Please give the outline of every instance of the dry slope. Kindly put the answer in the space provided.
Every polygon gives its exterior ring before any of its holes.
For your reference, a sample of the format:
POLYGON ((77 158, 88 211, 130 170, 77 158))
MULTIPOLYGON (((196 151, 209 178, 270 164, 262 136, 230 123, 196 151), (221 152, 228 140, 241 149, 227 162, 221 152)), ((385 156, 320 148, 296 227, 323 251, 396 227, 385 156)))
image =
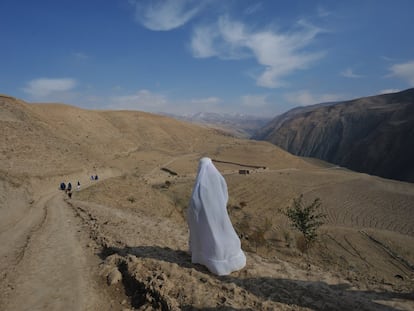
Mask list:
POLYGON ((310 107, 297 108, 277 117, 258 133, 255 137, 264 140, 269 141, 296 155, 314 157, 358 171, 389 178, 414 182, 414 168, 412 160, 414 156, 414 146, 412 142, 414 138, 414 88, 399 93, 380 95, 327 105, 317 105, 310 107))
POLYGON ((153 310, 276 310, 409 310, 414 308, 412 293, 414 252, 412 216, 414 192, 412 184, 396 182, 343 170, 296 157, 268 143, 236 139, 221 132, 142 112, 88 111, 66 105, 50 104, 29 104, 3 95, 0 99, 0 143, 0 219, 2 227, 0 233, 0 305, 10 310, 51 309, 116 310, 130 309, 153 310), (229 212, 248 257, 246 268, 227 277, 215 277, 202 267, 190 263, 187 246, 186 208, 199 158, 206 155, 222 162, 215 162, 228 181, 230 198, 229 212), (319 243, 307 254, 302 254, 297 247, 298 234, 289 227, 286 218, 277 210, 286 206, 301 192, 310 200, 318 195, 324 203, 324 211, 328 214, 327 223, 322 229, 319 243), (57 189, 58 183, 81 180, 81 190, 75 192, 71 201, 57 189), (238 175, 238 169, 250 169, 250 175, 238 175), (100 175, 98 182, 89 180, 90 173, 100 175), (253 165, 267 168, 253 169, 253 165))

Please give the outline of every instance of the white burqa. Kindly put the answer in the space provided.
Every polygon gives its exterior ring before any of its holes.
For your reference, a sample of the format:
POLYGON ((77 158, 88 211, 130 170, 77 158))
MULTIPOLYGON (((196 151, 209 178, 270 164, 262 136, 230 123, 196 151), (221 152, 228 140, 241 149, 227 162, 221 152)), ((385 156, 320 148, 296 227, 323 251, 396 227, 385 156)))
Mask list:
POLYGON ((241 248, 240 240, 233 227, 226 208, 228 197, 227 186, 225 180, 209 158, 202 158, 199 163, 198 172, 194 186, 187 215, 187 219, 190 231, 189 245, 192 258, 192 263, 198 263, 204 265, 213 273, 217 275, 227 275, 244 267, 246 263, 246 258, 241 248))

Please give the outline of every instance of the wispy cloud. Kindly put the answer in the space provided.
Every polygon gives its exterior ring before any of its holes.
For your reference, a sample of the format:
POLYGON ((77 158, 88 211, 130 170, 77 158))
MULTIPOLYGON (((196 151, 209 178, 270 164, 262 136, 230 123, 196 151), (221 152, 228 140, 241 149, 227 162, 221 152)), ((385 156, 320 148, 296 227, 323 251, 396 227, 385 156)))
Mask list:
POLYGON ((245 96, 241 96, 241 105, 245 107, 252 108, 261 108, 266 106, 269 104, 267 95, 243 95, 245 96))
POLYGON ((217 57, 223 59, 241 59, 252 55, 252 51, 247 45, 249 36, 246 32, 245 25, 238 22, 232 22, 226 17, 221 17, 217 23, 208 25, 198 26, 194 29, 191 41, 191 48, 194 57, 199 58, 217 57))
POLYGON ((365 76, 358 74, 354 73, 354 71, 350 68, 348 68, 346 69, 339 74, 342 76, 348 78, 361 78, 365 76))
POLYGON ((53 96, 58 97, 64 93, 73 90, 77 84, 75 79, 69 78, 40 78, 29 81, 23 89, 24 92, 32 96, 33 99, 47 99, 53 96))
POLYGON ((343 99, 343 96, 336 94, 313 94, 307 90, 301 90, 301 91, 289 93, 285 94, 285 98, 288 102, 293 104, 296 105, 304 106, 316 104, 321 103, 337 101, 343 99))
POLYGON ((400 92, 400 90, 398 89, 383 89, 385 90, 381 90, 380 89, 379 94, 386 94, 400 92))
POLYGON ((206 106, 216 105, 222 102, 222 101, 220 98, 216 97, 208 97, 206 98, 193 99, 190 101, 192 104, 206 106))
POLYGON ((110 104, 108 105, 108 109, 121 110, 139 110, 152 112, 156 112, 161 111, 166 107, 168 103, 167 99, 164 95, 153 93, 148 90, 142 89, 144 90, 140 90, 134 94, 129 95, 115 96, 110 98, 110 104))
POLYGON ((414 86, 414 60, 405 63, 395 64, 389 68, 391 74, 388 76, 393 76, 404 80, 407 81, 410 86, 414 86))
POLYGON ((170 0, 166 1, 162 0, 137 0, 129 2, 135 6, 135 19, 145 27, 151 30, 158 31, 168 31, 182 26, 196 16, 205 5, 207 1, 203 0, 170 0))
POLYGON ((199 58, 206 58, 220 55, 219 49, 214 42, 215 40, 219 39, 219 34, 213 30, 213 27, 207 26, 201 26, 203 27, 198 27, 194 30, 193 35, 191 42, 191 46, 192 52, 194 57, 199 58))
POLYGON ((254 57, 259 64, 264 67, 263 72, 256 77, 257 84, 262 87, 275 88, 282 86, 284 84, 282 79, 295 71, 307 68, 313 63, 322 57, 324 53, 307 51, 306 49, 323 30, 301 21, 297 24, 299 31, 283 33, 268 29, 260 31, 249 29, 246 25, 241 22, 231 20, 228 16, 224 16, 219 18, 217 22, 213 24, 200 26, 196 27, 192 35, 191 46, 193 56, 198 58, 217 57, 223 59, 238 59, 248 57, 254 57))

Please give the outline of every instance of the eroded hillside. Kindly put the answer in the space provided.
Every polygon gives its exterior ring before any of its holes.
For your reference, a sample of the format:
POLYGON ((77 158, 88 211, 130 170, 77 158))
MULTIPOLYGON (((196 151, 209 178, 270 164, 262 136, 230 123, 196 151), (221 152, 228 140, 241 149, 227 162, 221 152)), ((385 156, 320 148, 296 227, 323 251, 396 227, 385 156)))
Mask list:
POLYGON ((296 155, 318 158, 357 171, 388 178, 414 182, 414 167, 412 159, 414 158, 414 146, 412 142, 414 138, 414 88, 402 92, 362 98, 350 101, 294 109, 277 117, 258 133, 255 138, 269 141, 296 155))

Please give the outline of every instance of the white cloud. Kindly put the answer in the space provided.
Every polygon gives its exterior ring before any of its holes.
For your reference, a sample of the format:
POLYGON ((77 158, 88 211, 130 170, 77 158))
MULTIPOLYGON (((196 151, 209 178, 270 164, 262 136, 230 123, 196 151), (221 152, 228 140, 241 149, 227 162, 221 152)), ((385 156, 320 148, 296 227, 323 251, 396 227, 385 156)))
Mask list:
POLYGON ((394 76, 404 80, 407 81, 410 86, 414 86, 414 59, 413 61, 405 62, 407 63, 396 64, 390 67, 391 72, 390 76, 394 76))
POLYGON ((70 91, 76 86, 76 80, 69 78, 59 78, 55 79, 47 78, 40 78, 29 81, 23 91, 30 95, 36 99, 46 99, 55 96, 59 97, 63 93, 70 91))
POLYGON ((254 108, 260 108, 268 105, 268 96, 266 95, 245 95, 241 97, 241 105, 245 107, 254 108))
POLYGON ((400 92, 400 90, 398 89, 385 89, 380 91, 379 90, 379 94, 386 94, 400 92))
POLYGON ((304 106, 316 104, 321 103, 337 101, 342 99, 342 96, 337 94, 313 94, 307 90, 301 90, 301 91, 285 94, 285 99, 296 106, 304 106))
POLYGON ((195 28, 191 42, 191 48, 194 57, 204 58, 216 56, 222 59, 238 59, 246 57, 254 57, 259 64, 264 67, 263 71, 256 79, 259 86, 271 88, 279 87, 283 85, 282 79, 295 71, 306 68, 324 55, 320 52, 309 52, 305 50, 322 30, 308 24, 303 21, 298 22, 299 30, 295 32, 283 33, 269 30, 257 31, 247 29, 246 25, 240 22, 230 20, 228 17, 220 17, 217 23, 209 25, 205 25, 195 28))
POLYGON ((205 1, 195 0, 170 0, 166 1, 160 0, 144 1, 140 0, 132 1, 131 2, 135 7, 135 17, 137 21, 150 30, 159 31, 168 31, 180 27, 189 21, 198 14, 205 4, 205 1))
POLYGON ((199 27, 194 30, 191 45, 193 56, 197 58, 205 58, 212 57, 218 55, 217 47, 215 47, 214 42, 218 36, 216 32, 210 27, 199 27))
POLYGON ((347 69, 343 71, 340 73, 343 77, 350 78, 361 78, 364 76, 354 73, 353 70, 351 68, 347 68, 347 69))
POLYGON ((160 94, 153 93, 149 91, 144 89, 145 90, 139 90, 136 94, 119 96, 115 96, 110 99, 111 104, 107 107, 110 109, 121 110, 137 110, 153 112, 157 112, 162 110, 166 107, 168 103, 166 97, 160 94))
POLYGON ((237 22, 231 22, 225 17, 221 17, 216 24, 199 26, 194 29, 191 41, 191 49, 194 57, 201 58, 206 58, 215 56, 221 59, 241 59, 252 55, 251 50, 246 46, 247 38, 244 24, 237 22))

